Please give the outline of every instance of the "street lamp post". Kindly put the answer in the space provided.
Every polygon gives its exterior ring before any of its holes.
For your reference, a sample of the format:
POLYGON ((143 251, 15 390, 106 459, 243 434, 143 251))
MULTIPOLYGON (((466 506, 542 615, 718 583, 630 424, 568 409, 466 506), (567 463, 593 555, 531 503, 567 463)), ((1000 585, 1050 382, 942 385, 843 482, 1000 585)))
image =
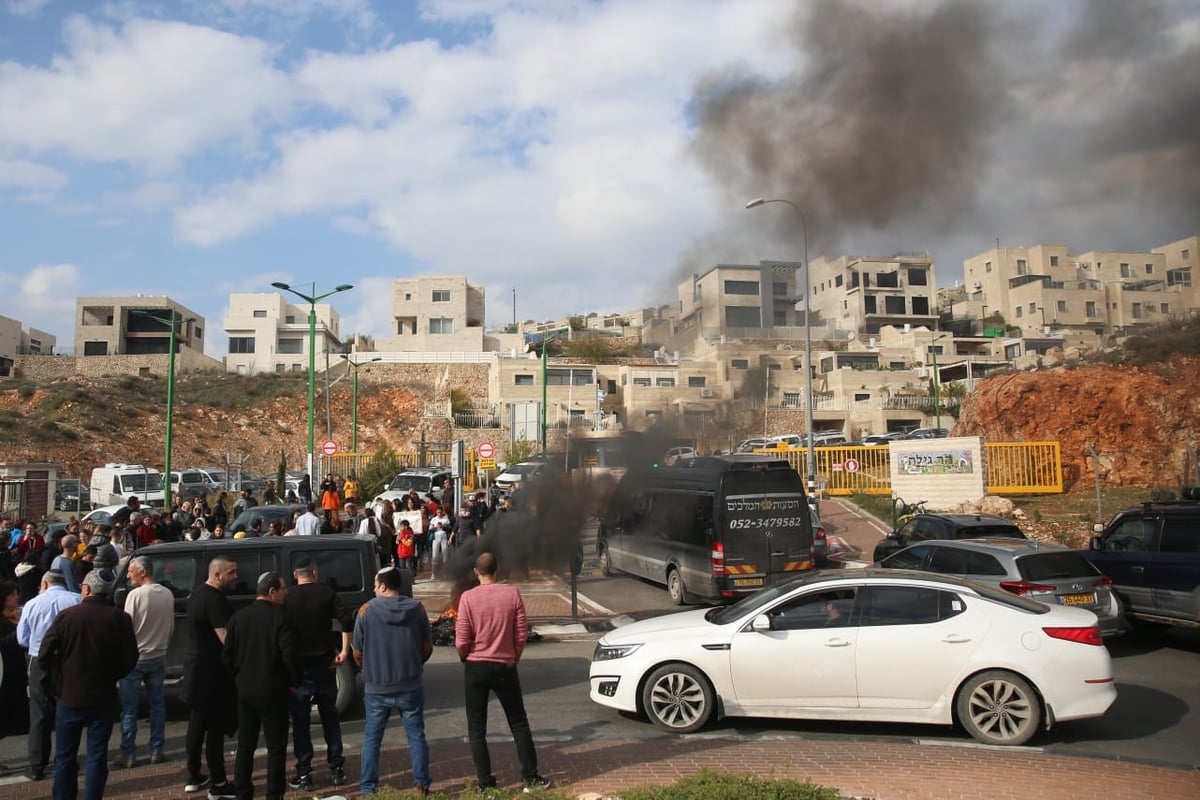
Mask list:
POLYGON ((547 374, 548 370, 547 359, 547 343, 563 331, 559 330, 552 333, 543 332, 541 344, 541 371, 542 393, 541 415, 540 424, 543 453, 548 449, 547 428, 547 404, 548 400, 547 385, 547 374))
MULTIPOLYGON (((165 318, 145 309, 133 309, 132 313, 158 321, 169 328, 168 370, 167 379, 165 455, 164 456, 164 510, 169 514, 171 507, 171 491, 170 482, 172 443, 176 341, 176 312, 172 309, 167 310, 170 316, 165 318)), ((184 324, 195 321, 196 317, 188 317, 179 321, 184 324)))
POLYGON ((314 415, 315 393, 315 347, 316 315, 315 306, 317 302, 336 293, 352 289, 353 285, 345 284, 336 286, 333 290, 320 295, 315 295, 315 282, 312 287, 313 295, 305 295, 286 283, 273 281, 272 286, 291 293, 310 304, 309 320, 308 373, 308 397, 307 420, 308 433, 307 444, 307 473, 312 476, 314 453, 314 415))
POLYGON ((340 355, 353 369, 352 392, 352 450, 357 458, 358 453, 357 440, 357 421, 358 399, 358 373, 359 369, 363 364, 382 361, 381 357, 376 357, 360 362, 356 362, 347 354, 340 355))
POLYGON ((935 427, 940 429, 940 376, 937 365, 937 350, 936 343, 942 339, 947 338, 945 334, 932 338, 929 348, 929 353, 931 357, 933 374, 933 395, 935 410, 935 427))
POLYGON ((807 252, 808 233, 804 214, 797 204, 787 199, 770 199, 758 198, 746 203, 746 209, 752 209, 770 203, 780 203, 790 206, 796 213, 800 221, 803 235, 803 262, 805 319, 804 324, 805 342, 806 398, 807 483, 810 494, 816 490, 816 471, 813 414, 813 389, 811 333, 811 284, 810 267, 807 252))

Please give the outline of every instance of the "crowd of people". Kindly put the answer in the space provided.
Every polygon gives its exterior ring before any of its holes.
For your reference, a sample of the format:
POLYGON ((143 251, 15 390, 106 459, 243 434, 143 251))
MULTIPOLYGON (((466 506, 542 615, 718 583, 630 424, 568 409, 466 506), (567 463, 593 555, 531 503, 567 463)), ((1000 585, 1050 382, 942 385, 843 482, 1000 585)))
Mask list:
MULTIPOLYGON (((185 793, 206 792, 210 798, 252 798, 253 755, 261 733, 267 742, 268 798, 314 787, 310 710, 315 704, 320 719, 330 784, 341 787, 347 780, 336 698, 336 669, 353 657, 363 674, 367 720, 360 770, 360 789, 367 796, 378 788, 380 742, 391 712, 399 712, 409 743, 415 789, 427 795, 431 782, 429 749, 424 737, 422 668, 432 651, 431 625, 423 606, 406 595, 402 569, 437 577, 455 548, 482 535, 487 518, 513 510, 512 499, 482 492, 467 494, 457 512, 415 490, 400 499, 358 509, 359 487, 353 476, 340 483, 330 474, 320 486, 321 503, 312 500, 286 524, 273 519, 265 531, 256 519, 245 535, 318 535, 339 532, 373 536, 383 567, 375 578, 375 598, 358 609, 346 609, 309 559, 296 563, 292 582, 272 571, 257 578, 255 602, 234 614, 226 595, 238 579, 236 561, 219 554, 210 560, 207 580, 190 593, 186 620, 192 644, 185 663, 183 700, 188 704, 185 793), (225 769, 224 739, 237 735, 233 783, 225 769), (288 727, 296 766, 290 778, 285 776, 288 727), (344 632, 339 643, 329 637, 335 620, 344 632)), ((144 544, 182 539, 223 538, 229 499, 223 492, 211 506, 204 497, 179 502, 169 515, 145 511, 134 496, 103 525, 73 520, 46 540, 33 524, 0 527, 0 643, 5 669, 0 694, 0 736, 27 735, 27 779, 44 780, 52 766, 54 798, 78 796, 80 744, 86 741, 84 798, 102 798, 110 768, 127 769, 137 765, 138 708, 144 690, 149 706, 148 764, 165 762, 165 655, 175 627, 175 595, 154 580, 152 561, 136 552, 144 544), (108 760, 114 717, 120 722, 120 754, 108 760), (113 594, 120 574, 128 586, 123 609, 114 605, 113 594)), ((484 552, 473 562, 477 587, 459 596, 455 644, 465 666, 464 687, 469 737, 481 794, 495 787, 486 741, 487 697, 497 694, 516 742, 526 788, 550 785, 540 776, 516 670, 529 630, 519 591, 497 581, 497 557, 484 552)), ((452 503, 453 487, 445 486, 442 496, 452 503)))

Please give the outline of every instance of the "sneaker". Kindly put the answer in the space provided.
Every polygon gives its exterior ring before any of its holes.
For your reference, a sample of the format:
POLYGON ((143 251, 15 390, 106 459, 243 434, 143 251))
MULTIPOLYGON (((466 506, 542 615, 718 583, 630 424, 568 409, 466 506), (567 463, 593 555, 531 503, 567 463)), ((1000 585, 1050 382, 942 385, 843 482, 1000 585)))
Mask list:
POLYGON ((299 790, 310 791, 315 788, 311 774, 307 773, 303 775, 296 775, 289 779, 288 784, 289 788, 293 790, 299 790))
POLYGON ((414 790, 419 797, 425 797, 429 796, 430 792, 430 787, 419 784, 414 784, 414 790))
POLYGON ((236 800, 237 794, 235 787, 232 783, 227 781, 218 785, 214 785, 209 789, 208 796, 208 800, 236 800))
POLYGON ((165 763, 169 760, 167 756, 161 752, 151 753, 149 758, 149 762, 151 765, 165 763))
POLYGON ((132 757, 121 756, 114 759, 110 762, 110 769, 129 769, 134 767, 136 763, 135 759, 132 757))
POLYGON ((499 800, 505 796, 496 786, 479 786, 476 791, 478 796, 486 798, 492 798, 499 800))
POLYGON ((331 778, 333 786, 341 786, 347 784, 347 777, 343 767, 341 766, 335 766, 331 768, 331 778))
POLYGON ((552 784, 552 780, 536 774, 534 778, 523 781, 523 792, 526 794, 531 794, 541 790, 550 788, 552 784))
POLYGON ((189 777, 188 781, 184 789, 185 793, 196 793, 206 789, 209 785, 210 781, 207 776, 201 776, 197 777, 189 777))

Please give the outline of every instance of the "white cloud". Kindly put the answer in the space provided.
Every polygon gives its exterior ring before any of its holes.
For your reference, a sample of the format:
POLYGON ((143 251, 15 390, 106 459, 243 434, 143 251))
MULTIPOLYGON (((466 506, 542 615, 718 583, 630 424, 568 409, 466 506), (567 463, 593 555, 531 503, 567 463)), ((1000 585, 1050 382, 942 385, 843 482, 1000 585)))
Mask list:
POLYGON ((47 68, 8 62, 0 64, 0 148, 34 153, 63 151, 80 160, 101 162, 126 161, 161 168, 219 141, 252 141, 264 119, 282 113, 291 101, 287 78, 271 65, 272 48, 264 42, 182 23, 134 20, 118 31, 77 17, 66 23, 67 54, 55 58, 47 68))
POLYGON ((0 275, 0 285, 4 285, 8 301, 6 305, 19 312, 19 317, 24 324, 54 333, 58 340, 57 348, 70 348, 72 331, 69 325, 59 323, 74 318, 75 296, 66 288, 80 286, 80 270, 75 264, 64 263, 60 264, 38 264, 21 275, 0 275))
POLYGON ((0 186, 5 186, 44 191, 57 190, 67 183, 67 176, 60 171, 25 159, 8 159, 0 158, 0 186))
POLYGON ((49 4, 50 0, 5 0, 4 4, 4 10, 15 16, 31 18, 38 16, 43 9, 49 4))

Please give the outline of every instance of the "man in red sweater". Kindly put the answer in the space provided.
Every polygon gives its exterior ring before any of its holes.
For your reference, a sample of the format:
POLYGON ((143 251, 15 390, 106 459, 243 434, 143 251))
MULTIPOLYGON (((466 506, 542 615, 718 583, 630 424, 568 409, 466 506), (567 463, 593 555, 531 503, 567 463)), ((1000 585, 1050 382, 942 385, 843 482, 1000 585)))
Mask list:
POLYGON ((496 787, 486 738, 489 695, 494 692, 501 704, 517 748, 525 791, 548 788, 552 782, 538 774, 537 756, 516 669, 528 637, 528 623, 522 597, 516 587, 496 582, 498 562, 493 554, 484 552, 476 558, 474 572, 481 584, 463 593, 459 601, 456 625, 456 649, 465 665, 465 708, 468 726, 468 738, 481 792, 487 793, 496 787))

